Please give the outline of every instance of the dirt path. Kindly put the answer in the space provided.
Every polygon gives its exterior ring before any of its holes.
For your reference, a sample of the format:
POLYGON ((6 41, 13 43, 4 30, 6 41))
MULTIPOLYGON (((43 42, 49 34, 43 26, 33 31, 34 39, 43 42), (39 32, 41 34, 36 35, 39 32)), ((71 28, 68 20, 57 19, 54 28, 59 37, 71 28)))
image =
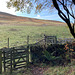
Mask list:
POLYGON ((41 67, 35 66, 37 67, 34 66, 29 67, 33 70, 30 72, 34 75, 43 75, 43 74, 47 69, 48 71, 48 67, 41 67))

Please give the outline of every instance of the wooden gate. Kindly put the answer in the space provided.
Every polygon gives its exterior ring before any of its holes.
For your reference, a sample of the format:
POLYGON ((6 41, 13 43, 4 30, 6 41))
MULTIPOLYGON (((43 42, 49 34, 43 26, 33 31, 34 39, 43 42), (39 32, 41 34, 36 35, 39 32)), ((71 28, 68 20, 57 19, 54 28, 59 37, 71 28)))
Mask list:
POLYGON ((12 72, 12 71, 20 68, 27 67, 28 67, 29 59, 29 47, 28 45, 26 49, 25 47, 19 48, 4 48, 2 51, 3 59, 4 71, 5 73, 7 69, 10 69, 11 74, 12 72))
POLYGON ((44 35, 45 37, 45 43, 48 44, 57 44, 57 37, 55 36, 48 36, 44 35))

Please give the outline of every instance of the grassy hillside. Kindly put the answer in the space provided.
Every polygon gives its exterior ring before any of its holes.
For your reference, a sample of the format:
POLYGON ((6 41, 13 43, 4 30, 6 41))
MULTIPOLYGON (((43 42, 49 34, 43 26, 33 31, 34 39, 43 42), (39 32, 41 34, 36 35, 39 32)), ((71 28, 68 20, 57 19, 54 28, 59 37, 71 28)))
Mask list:
POLYGON ((37 25, 42 26, 46 26, 50 25, 48 26, 53 25, 67 25, 65 23, 57 21, 49 20, 41 20, 33 18, 22 17, 9 14, 8 13, 0 12, 0 25, 7 25, 5 24, 12 25, 17 25, 15 24, 20 25, 31 25, 29 26, 34 25, 35 27, 35 25, 39 26, 37 25))
POLYGON ((70 38, 72 37, 68 29, 68 28, 65 23, 57 21, 47 20, 40 20, 32 18, 20 17, 6 13, 0 12, 0 48, 3 47, 7 46, 7 38, 10 38, 10 47, 13 46, 22 45, 26 44, 27 39, 26 41, 28 34, 30 37, 30 43, 34 43, 40 40, 44 37, 44 34, 49 35, 54 35, 58 37, 56 38, 70 38))

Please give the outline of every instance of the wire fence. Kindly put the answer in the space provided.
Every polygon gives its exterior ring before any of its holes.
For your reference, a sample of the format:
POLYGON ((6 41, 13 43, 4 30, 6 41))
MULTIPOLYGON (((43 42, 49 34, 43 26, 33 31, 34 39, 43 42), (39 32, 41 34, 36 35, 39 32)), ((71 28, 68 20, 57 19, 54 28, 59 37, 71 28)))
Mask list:
MULTIPOLYGON (((13 47, 20 46, 27 45, 27 39, 28 35, 27 37, 24 38, 26 39, 19 38, 21 39, 17 39, 13 38, 15 39, 10 38, 10 37, 0 42, 0 48, 7 47, 8 47, 8 39, 9 41, 9 47, 13 47)), ((29 40, 29 44, 34 44, 38 42, 43 40, 44 38, 45 40, 45 36, 43 35, 41 36, 40 37, 40 38, 32 36, 29 36, 29 40)), ((74 41, 74 39, 72 38, 57 38, 56 36, 57 40, 58 45, 59 44, 63 44, 67 42, 71 42, 70 43, 74 41)), ((48 36, 49 36, 49 35, 48 34, 48 36)))

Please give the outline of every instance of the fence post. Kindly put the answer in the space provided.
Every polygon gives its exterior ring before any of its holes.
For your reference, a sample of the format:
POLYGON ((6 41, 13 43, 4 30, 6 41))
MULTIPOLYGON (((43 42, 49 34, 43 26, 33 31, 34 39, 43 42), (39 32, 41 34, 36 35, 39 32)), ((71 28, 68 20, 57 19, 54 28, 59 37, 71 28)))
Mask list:
POLYGON ((29 36, 27 36, 27 45, 29 45, 29 36))
POLYGON ((9 37, 8 39, 8 49, 9 47, 9 37))
POLYGON ((2 51, 0 51, 0 75, 2 72, 2 51))

